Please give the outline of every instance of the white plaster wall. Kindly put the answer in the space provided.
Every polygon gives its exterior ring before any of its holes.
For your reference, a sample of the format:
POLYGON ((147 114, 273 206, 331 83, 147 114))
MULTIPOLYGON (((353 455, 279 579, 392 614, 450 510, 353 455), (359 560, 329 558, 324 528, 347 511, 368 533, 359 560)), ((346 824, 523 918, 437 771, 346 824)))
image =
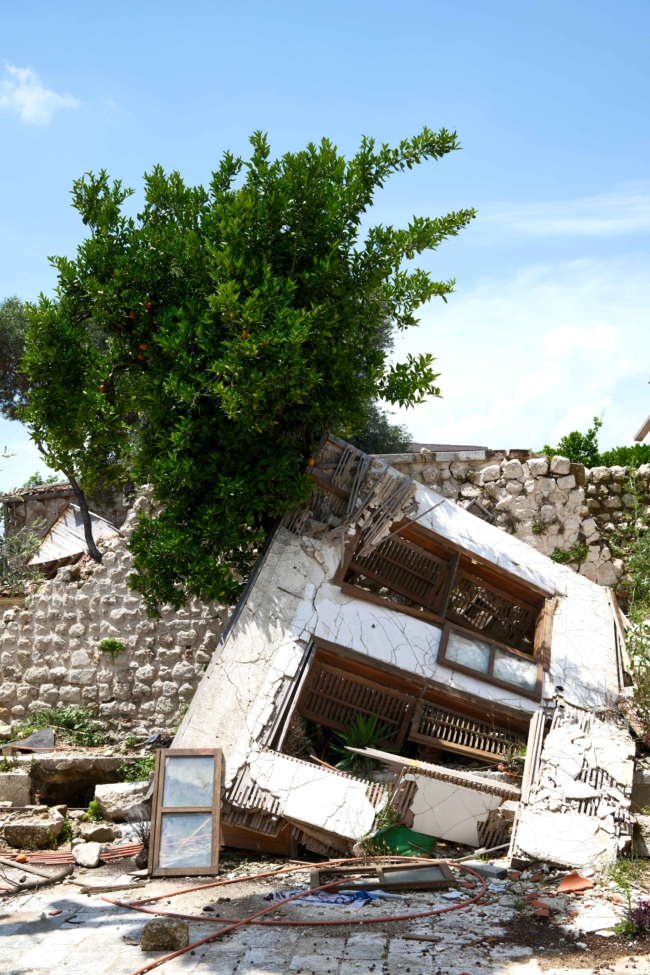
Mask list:
POLYGON ((487 820, 490 811, 499 807, 503 801, 501 797, 489 794, 425 776, 409 775, 406 778, 417 783, 417 791, 410 810, 414 815, 413 830, 442 839, 474 846, 479 846, 478 824, 487 820))

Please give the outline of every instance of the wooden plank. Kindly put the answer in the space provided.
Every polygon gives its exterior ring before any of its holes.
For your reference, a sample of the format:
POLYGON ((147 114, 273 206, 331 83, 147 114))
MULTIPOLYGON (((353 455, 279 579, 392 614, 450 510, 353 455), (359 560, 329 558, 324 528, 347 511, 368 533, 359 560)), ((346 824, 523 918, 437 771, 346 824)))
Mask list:
POLYGON ((539 614, 535 630, 534 649, 534 658, 540 662, 545 673, 550 670, 553 623, 554 614, 557 604, 557 597, 545 600, 539 614))
POLYGON ((637 442, 642 442, 650 431, 650 415, 648 417, 635 436, 634 439, 637 442))

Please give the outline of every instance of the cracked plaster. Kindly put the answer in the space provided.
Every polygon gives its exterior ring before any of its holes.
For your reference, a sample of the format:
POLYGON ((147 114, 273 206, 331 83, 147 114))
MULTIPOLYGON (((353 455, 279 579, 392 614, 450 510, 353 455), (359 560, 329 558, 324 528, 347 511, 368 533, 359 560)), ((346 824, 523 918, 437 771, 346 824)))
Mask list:
MULTIPOLYGON (((232 631, 214 656, 175 739, 174 747, 221 747, 224 753, 225 787, 229 786, 240 769, 248 763, 251 778, 262 788, 278 798, 285 816, 348 837, 360 837, 370 826, 374 813, 363 789, 351 786, 348 779, 305 762, 261 750, 282 696, 298 671, 312 636, 320 637, 374 659, 529 713, 539 706, 513 689, 505 690, 437 663, 441 627, 344 593, 330 581, 338 568, 341 554, 340 539, 299 538, 282 527, 276 533, 232 631)), ((562 685, 567 700, 585 707, 612 706, 620 693, 614 636, 614 616, 607 591, 446 500, 440 507, 422 517, 420 524, 550 594, 561 596, 554 618, 550 675, 545 675, 544 697, 552 698, 554 685, 562 685)), ((439 815, 441 829, 447 825, 446 800, 424 804, 419 816, 439 815)), ((415 502, 422 513, 441 498, 418 483, 415 502)), ((625 759, 606 750, 608 768, 623 768, 625 759)), ((478 823, 472 797, 466 822, 478 823)), ((485 818, 494 797, 483 797, 491 802, 480 814, 485 818)), ((603 845, 592 836, 594 849, 603 845)))

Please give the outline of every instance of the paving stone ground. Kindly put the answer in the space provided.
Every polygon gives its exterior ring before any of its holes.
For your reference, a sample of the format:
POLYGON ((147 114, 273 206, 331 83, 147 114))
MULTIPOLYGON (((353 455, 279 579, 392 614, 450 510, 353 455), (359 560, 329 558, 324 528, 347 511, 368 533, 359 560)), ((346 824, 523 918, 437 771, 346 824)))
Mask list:
MULTIPOLYGON (((442 891, 416 892, 396 901, 379 901, 361 908, 315 904, 287 904, 272 911, 268 918, 285 921, 344 921, 336 926, 244 926, 221 940, 204 945, 153 970, 160 975, 399 975, 586 975, 650 975, 650 937, 643 944, 591 934, 616 916, 607 884, 577 898, 560 896, 551 886, 544 887, 553 915, 546 922, 524 917, 517 908, 517 897, 530 891, 531 882, 513 886, 489 891, 486 903, 431 917, 359 925, 359 919, 382 919, 451 905, 442 891), (437 943, 406 939, 405 934, 436 935, 437 943)), ((21 896, 0 896, 0 975, 132 975, 147 963, 163 956, 124 942, 124 937, 138 942, 142 928, 152 915, 125 909, 96 894, 86 895, 69 879, 63 883, 21 896)), ((209 906, 219 922, 189 921, 191 942, 213 933, 225 918, 244 919, 271 905, 267 898, 272 890, 287 891, 309 881, 307 869, 288 875, 240 881, 233 885, 193 889, 172 898, 171 892, 203 885, 211 878, 151 878, 137 897, 164 896, 148 905, 152 910, 210 917, 202 908, 209 906)), ((94 870, 77 870, 76 882, 103 884, 124 882, 133 861, 113 861, 94 870)), ((224 861, 220 881, 282 868, 287 863, 251 862, 240 856, 224 861)), ((116 891, 104 895, 112 900, 135 899, 131 892, 116 891)), ((461 890, 463 897, 471 897, 479 888, 461 890)))

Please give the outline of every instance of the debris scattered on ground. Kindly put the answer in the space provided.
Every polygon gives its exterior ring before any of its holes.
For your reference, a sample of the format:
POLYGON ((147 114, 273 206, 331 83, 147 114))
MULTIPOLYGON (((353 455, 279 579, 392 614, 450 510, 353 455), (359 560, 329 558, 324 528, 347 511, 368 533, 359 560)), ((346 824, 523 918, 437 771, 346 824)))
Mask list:
POLYGON ((140 947, 142 951, 173 951, 189 946, 189 928, 187 923, 183 920, 175 918, 157 918, 150 921, 143 927, 140 938, 140 947))

